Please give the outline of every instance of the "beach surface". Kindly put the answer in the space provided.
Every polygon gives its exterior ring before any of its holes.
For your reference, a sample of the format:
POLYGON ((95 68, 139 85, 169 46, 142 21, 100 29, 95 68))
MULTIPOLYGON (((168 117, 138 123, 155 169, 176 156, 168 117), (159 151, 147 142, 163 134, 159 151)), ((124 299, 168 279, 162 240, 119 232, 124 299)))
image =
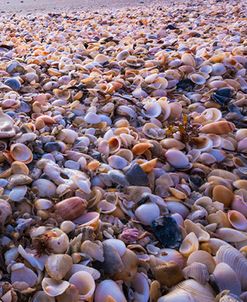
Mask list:
POLYGON ((88 0, 69 0, 71 1, 65 0, 40 0, 42 1, 34 0, 0 0, 0 12, 11 12, 15 13, 22 12, 20 13, 31 12, 45 12, 50 11, 54 12, 59 10, 82 9, 116 9, 124 7, 134 7, 140 5, 146 6, 146 5, 156 1, 150 0, 113 0, 109 1, 101 0, 92 1, 88 0))

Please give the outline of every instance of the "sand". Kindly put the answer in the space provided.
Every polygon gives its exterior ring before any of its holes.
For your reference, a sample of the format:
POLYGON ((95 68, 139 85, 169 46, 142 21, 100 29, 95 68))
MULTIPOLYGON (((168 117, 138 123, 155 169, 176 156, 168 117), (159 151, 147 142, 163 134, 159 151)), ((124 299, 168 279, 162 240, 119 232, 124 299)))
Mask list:
POLYGON ((139 5, 145 6, 153 2, 158 2, 151 0, 112 0, 108 1, 102 0, 92 0, 94 1, 86 0, 0 0, 0 12, 3 13, 14 12, 12 13, 39 12, 45 12, 50 11, 54 12, 62 10, 75 9, 86 9, 84 10, 91 9, 115 9, 123 7, 133 7, 139 5))

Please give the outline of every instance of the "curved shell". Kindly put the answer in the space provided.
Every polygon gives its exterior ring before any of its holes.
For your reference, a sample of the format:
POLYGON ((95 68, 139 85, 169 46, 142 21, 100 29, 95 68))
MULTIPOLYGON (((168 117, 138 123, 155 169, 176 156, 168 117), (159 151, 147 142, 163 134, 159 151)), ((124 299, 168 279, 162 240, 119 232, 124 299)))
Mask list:
POLYGON ((0 224, 2 227, 5 223, 7 219, 12 213, 12 209, 9 203, 9 202, 6 201, 2 199, 0 199, 0 224))
POLYGON ((10 153, 11 157, 16 161, 18 161, 28 164, 26 163, 30 163, 33 159, 33 154, 31 150, 24 144, 20 143, 15 143, 17 144, 12 144, 10 148, 10 153))
POLYGON ((50 278, 46 278, 46 276, 42 281, 41 286, 42 284, 42 288, 47 295, 53 297, 59 296, 60 295, 64 293, 69 286, 71 284, 67 281, 57 281, 50 278))
POLYGON ((215 301, 215 297, 212 289, 207 285, 203 285, 198 282, 194 280, 190 279, 182 282, 175 286, 171 292, 164 296, 158 299, 158 302, 176 302, 180 301, 187 302, 210 302, 215 301))
POLYGON ((237 230, 229 228, 219 228, 216 232, 217 236, 221 239, 227 242, 231 242, 235 243, 240 242, 247 240, 247 236, 246 232, 244 232, 237 230))
POLYGON ((187 279, 191 278, 204 285, 205 284, 209 281, 209 274, 207 266, 205 264, 197 262, 195 262, 185 267, 183 270, 184 277, 187 279))
POLYGON ((216 254, 216 262, 219 263, 223 263, 221 262, 228 264, 235 272, 237 276, 241 283, 242 290, 247 290, 247 280, 246 276, 247 266, 247 260, 238 250, 233 247, 229 245, 225 245, 221 246, 216 254))
POLYGON ((188 219, 187 218, 184 222, 185 229, 187 233, 193 232, 196 236, 198 238, 199 242, 204 242, 209 240, 210 239, 210 235, 205 231, 203 230, 201 225, 198 222, 197 224, 188 219))
POLYGON ((210 278, 212 283, 213 281, 215 285, 216 285, 219 291, 220 292, 224 290, 228 290, 232 293, 238 295, 240 295, 241 291, 241 285, 239 280, 235 272, 234 271, 228 264, 224 263, 220 263, 218 264, 217 264, 213 273, 210 278))
POLYGON ((162 109, 159 103, 154 101, 149 101, 145 103, 144 102, 143 110, 142 108, 142 113, 145 117, 152 118, 158 117, 161 114, 162 110, 162 109))
POLYGON ((0 122, 1 120, 0 127, 0 139, 10 138, 15 136, 16 132, 14 128, 14 121, 10 116, 6 114, 0 109, 0 122))
POLYGON ((151 225, 154 220, 160 216, 160 210, 158 206, 154 203, 146 203, 142 205, 141 205, 136 209, 135 214, 135 215, 140 222, 145 225, 151 225))
POLYGON ((148 302, 150 294, 150 292, 148 280, 146 276, 142 273, 136 273, 131 283, 132 287, 134 290, 134 300, 137 302, 148 302))
POLYGON ((233 210, 229 211, 228 210, 227 216, 229 221, 232 226, 233 227, 238 230, 242 231, 246 231, 247 229, 247 218, 240 212, 233 210))
POLYGON ((156 125, 152 123, 146 123, 143 127, 142 132, 148 137, 153 139, 160 140, 164 138, 165 136, 165 131, 156 125))
POLYGON ((69 255, 63 254, 55 254, 48 257, 45 264, 46 270, 49 276, 55 280, 62 280, 67 273, 71 268, 73 263, 72 260, 72 259, 69 255))
POLYGON ((206 265, 208 269, 209 273, 211 273, 214 271, 216 264, 214 258, 208 252, 201 250, 200 250, 192 253, 189 257, 187 261, 187 265, 189 265, 195 262, 199 262, 206 265))
POLYGON ((76 219, 73 222, 81 227, 90 226, 94 228, 94 230, 96 230, 99 224, 99 222, 100 214, 97 212, 89 212, 80 216, 76 219))
POLYGON ((175 168, 180 169, 184 169, 189 167, 189 161, 186 155, 182 152, 178 150, 174 149, 169 149, 165 154, 167 160, 169 164, 175 168))
POLYGON ((80 300, 87 301, 92 301, 95 289, 95 282, 92 276, 88 272, 84 271, 79 271, 72 275, 69 280, 70 284, 71 284, 75 285, 79 292, 79 296, 80 300))
POLYGON ((191 232, 185 237, 179 249, 179 251, 183 256, 188 257, 189 255, 195 251, 197 251, 199 247, 199 243, 198 239, 195 234, 196 233, 191 232))
POLYGON ((127 301, 122 291, 117 284, 117 283, 111 280, 104 280, 99 283, 96 288, 94 300, 96 302, 108 302, 112 301, 123 302, 127 302, 127 301))

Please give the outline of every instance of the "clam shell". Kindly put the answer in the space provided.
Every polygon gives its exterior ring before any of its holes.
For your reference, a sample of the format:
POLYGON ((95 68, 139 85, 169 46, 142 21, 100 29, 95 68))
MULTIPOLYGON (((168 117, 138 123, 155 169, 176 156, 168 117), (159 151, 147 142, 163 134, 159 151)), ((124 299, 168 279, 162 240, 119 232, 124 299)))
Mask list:
POLYGON ((242 290, 246 290, 247 288, 247 281, 246 277, 247 265, 247 261, 245 257, 236 249, 233 247, 229 245, 224 245, 219 248, 219 249, 216 254, 216 262, 219 263, 225 263, 229 265, 235 272, 237 276, 241 283, 242 290))
POLYGON ((216 264, 214 258, 207 252, 200 250, 198 251, 196 251, 191 254, 190 255, 187 261, 187 265, 189 265, 195 262, 198 262, 206 265, 208 269, 209 273, 211 273, 214 271, 216 264))
POLYGON ((135 214, 135 215, 140 222, 145 225, 151 225, 154 220, 160 216, 160 212, 159 208, 156 204, 152 203, 148 203, 141 205, 136 209, 135 214))
POLYGON ((127 302, 127 301, 122 291, 117 284, 117 283, 111 280, 104 280, 99 283, 96 288, 94 300, 96 301, 94 302, 105 302, 114 301, 123 302, 127 302), (111 299, 113 300, 108 300, 111 299))
POLYGON ((79 271, 72 275, 69 280, 70 284, 71 284, 75 285, 79 292, 79 299, 85 301, 92 301, 95 289, 95 282, 92 276, 88 272, 84 271, 79 271))
POLYGON ((215 283, 219 291, 220 292, 224 290, 228 290, 232 293, 238 295, 240 295, 241 291, 241 285, 239 280, 235 272, 234 271, 228 264, 224 263, 221 263, 217 264, 213 273, 210 278, 211 282, 215 283))
POLYGON ((183 273, 186 279, 192 278, 201 284, 204 285, 209 281, 209 274, 208 269, 206 265, 198 262, 195 262, 187 266, 183 269, 183 273))
POLYGON ((192 253, 195 251, 197 251, 199 247, 199 243, 198 239, 194 233, 192 232, 185 237, 179 249, 179 251, 183 256, 187 257, 192 253))
POLYGON ((89 212, 80 216, 76 219, 73 222, 81 227, 91 226, 92 227, 96 230, 99 224, 99 220, 100 214, 97 212, 89 212))
POLYGON ((166 158, 169 163, 169 164, 175 168, 180 169, 184 169, 189 167, 189 161, 186 155, 182 152, 178 150, 174 149, 169 149, 165 154, 166 158))
POLYGON ((57 281, 62 280, 67 273, 71 268, 73 263, 72 260, 72 259, 69 255, 59 254, 54 254, 56 255, 52 255, 47 258, 45 266, 47 272, 50 277, 57 281))
POLYGON ((17 144, 12 144, 10 148, 10 154, 12 158, 16 161, 19 161, 25 163, 30 163, 33 159, 33 155, 31 150, 25 145, 20 143, 15 143, 17 144))
POLYGON ((57 281, 50 278, 45 277, 42 281, 41 285, 43 290, 47 295, 51 297, 55 297, 60 295, 64 293, 69 286, 70 284, 69 282, 60 280, 61 281, 57 281))
POLYGON ((242 231, 246 231, 247 229, 247 218, 241 213, 237 211, 233 210, 229 211, 228 211, 227 215, 230 223, 235 229, 242 231))
POLYGON ((35 286, 38 281, 38 276, 30 269, 23 264, 21 263, 15 263, 11 268, 11 281, 12 283, 17 282, 25 282, 30 287, 31 287, 35 286))
POLYGON ((220 228, 216 231, 217 237, 227 242, 233 243, 240 242, 247 240, 247 236, 246 232, 244 232, 237 230, 229 228, 220 228))
POLYGON ((181 268, 176 263, 171 261, 172 262, 166 262, 168 263, 158 265, 153 268, 153 273, 156 280, 158 280, 161 285, 164 285, 168 287, 171 287, 177 284, 183 280, 184 279, 181 268))
POLYGON ((46 293, 42 291, 39 291, 35 293, 32 299, 32 302, 55 302, 55 298, 53 297, 49 297, 51 296, 46 295, 46 293))
POLYGON ((154 146, 150 143, 139 143, 135 145, 132 149, 133 154, 136 155, 141 155, 147 151, 149 149, 153 147, 154 146))
POLYGON ((218 201, 224 204, 224 206, 229 207, 233 201, 234 195, 231 190, 230 190, 226 187, 222 185, 218 185, 214 187, 213 190, 212 194, 213 200, 218 201))

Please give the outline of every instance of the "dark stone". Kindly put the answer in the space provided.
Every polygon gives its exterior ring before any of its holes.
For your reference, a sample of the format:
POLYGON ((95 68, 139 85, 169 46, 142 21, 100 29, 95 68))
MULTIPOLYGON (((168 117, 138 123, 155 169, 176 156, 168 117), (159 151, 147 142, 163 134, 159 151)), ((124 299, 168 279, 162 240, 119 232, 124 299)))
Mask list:
POLYGON ((233 94, 233 90, 229 88, 221 88, 217 90, 213 93, 212 98, 214 101, 222 106, 226 105, 232 98, 233 94))
POLYGON ((14 90, 18 91, 19 89, 20 91, 21 85, 20 81, 14 78, 10 78, 6 80, 5 80, 4 84, 8 86, 14 90))
POLYGON ((154 233, 156 237, 164 247, 169 248, 179 248, 181 244, 182 240, 182 235, 179 227, 175 219, 169 216, 164 216, 158 218, 152 222, 152 228, 154 233))
POLYGON ((147 175, 138 164, 133 164, 135 165, 132 165, 128 171, 127 170, 126 177, 127 179, 130 184, 130 185, 139 186, 147 186, 148 184, 148 179, 147 175))
POLYGON ((61 152, 61 147, 59 143, 55 142, 49 142, 45 144, 44 149, 45 152, 50 153, 56 151, 61 152))
POLYGON ((180 81, 179 81, 177 85, 177 89, 179 90, 179 89, 187 91, 193 91, 193 90, 195 86, 195 84, 189 79, 184 79, 180 81))
POLYGON ((172 24, 168 24, 166 28, 172 30, 174 30, 178 28, 176 26, 172 24))

